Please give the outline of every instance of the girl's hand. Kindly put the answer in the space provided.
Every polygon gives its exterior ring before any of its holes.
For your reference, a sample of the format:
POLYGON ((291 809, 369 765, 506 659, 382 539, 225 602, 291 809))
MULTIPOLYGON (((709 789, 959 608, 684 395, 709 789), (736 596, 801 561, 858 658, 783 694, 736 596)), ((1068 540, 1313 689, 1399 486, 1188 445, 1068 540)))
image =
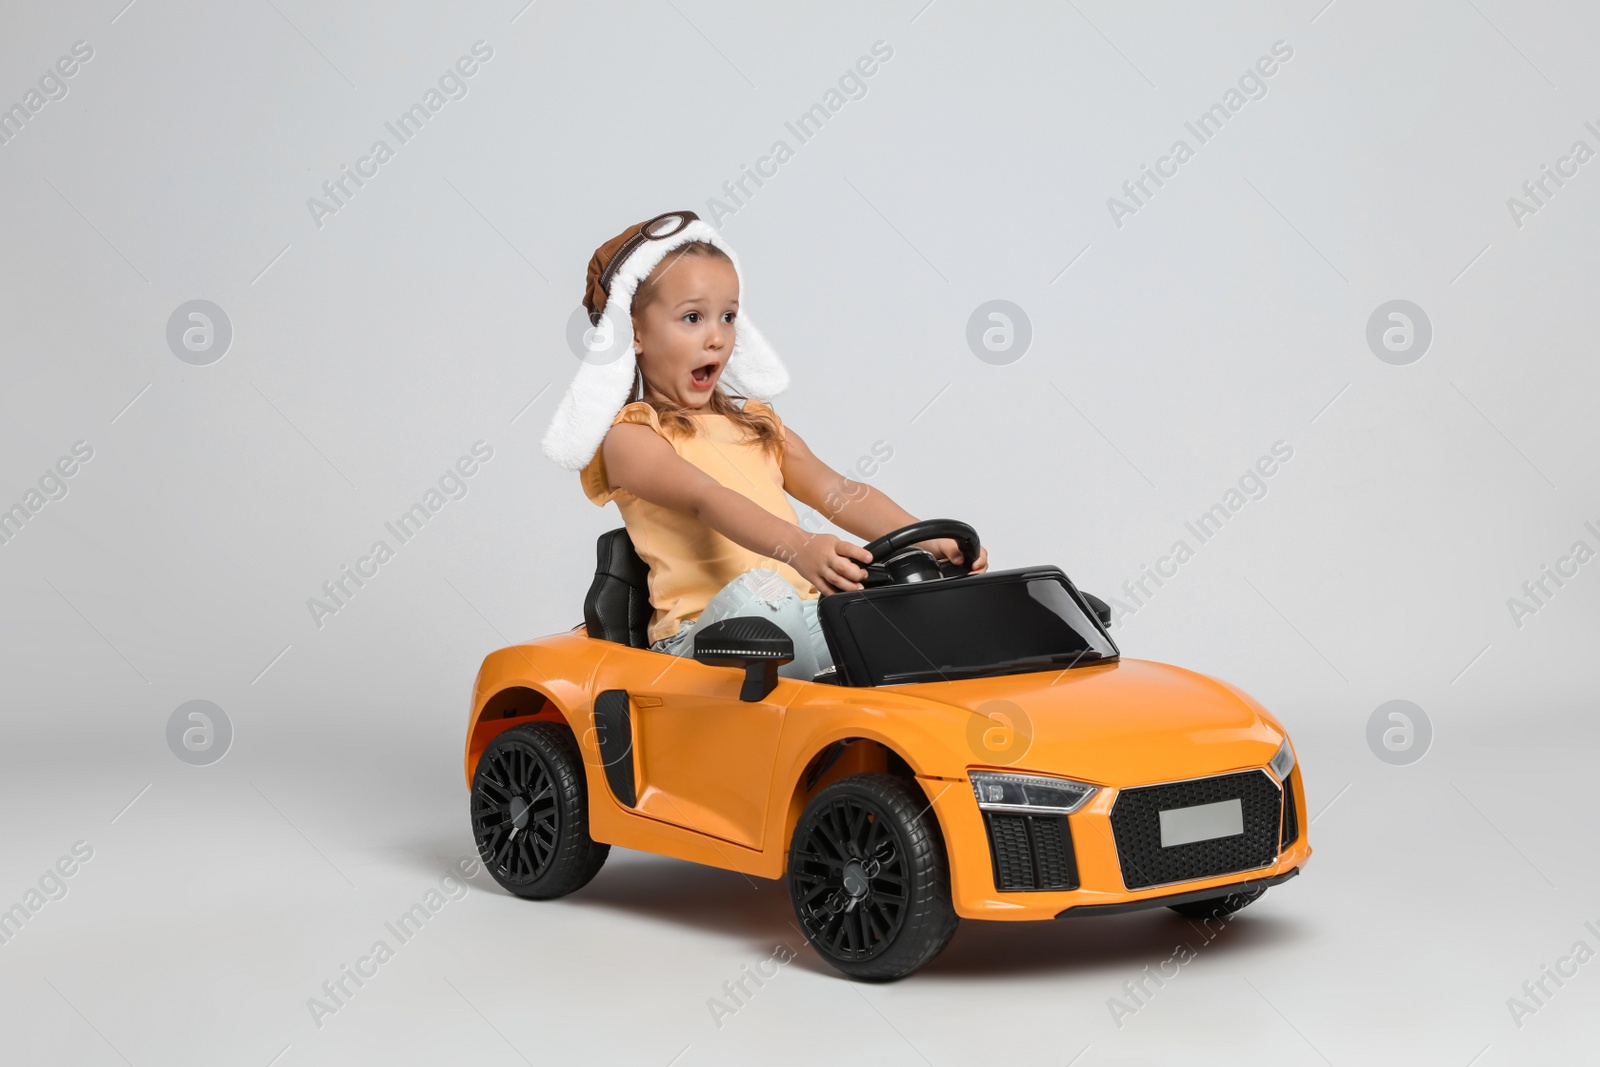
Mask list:
POLYGON ((863 547, 843 540, 831 534, 809 534, 804 546, 790 563, 798 572, 813 584, 821 595, 862 588, 861 582, 866 576, 864 565, 872 561, 872 556, 863 547))
MULTIPOLYGON (((919 547, 923 547, 932 553, 936 558, 959 564, 964 560, 957 541, 952 538, 938 538, 919 543, 919 547)), ((981 573, 987 569, 987 548, 980 545, 978 555, 971 568, 970 573, 975 574, 981 573)))

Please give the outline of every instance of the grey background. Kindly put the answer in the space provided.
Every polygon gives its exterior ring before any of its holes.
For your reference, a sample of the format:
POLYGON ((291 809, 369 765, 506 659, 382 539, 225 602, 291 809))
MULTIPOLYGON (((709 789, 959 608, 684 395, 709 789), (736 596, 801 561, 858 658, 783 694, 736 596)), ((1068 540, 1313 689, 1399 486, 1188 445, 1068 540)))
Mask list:
POLYGON ((79 840, 94 854, 0 951, 1 1056, 9 1062, 95 1064, 432 1062, 807 1063, 848 1054, 880 1063, 1532 1063, 1592 1056, 1600 964, 1588 963, 1518 1026, 1506 1002, 1600 923, 1592 842, 1597 563, 1589 563, 1519 628, 1506 602, 1599 522, 1592 345, 1600 163, 1593 160, 1518 228, 1506 201, 1600 123, 1599 14, 1581 3, 977 4, 374 3, 116 1, 78 5, 7 3, 0 26, 0 105, 15 102, 79 39, 95 54, 0 152, 0 506, 10 507, 81 439, 95 454, 0 553, 0 907, 17 902, 79 840), (593 248, 628 224, 675 207, 699 211, 782 137, 796 154, 720 226, 743 259, 746 306, 794 374, 776 409, 834 467, 892 447, 872 481, 915 514, 973 521, 998 568, 1054 561, 1089 590, 1118 596, 1279 440, 1295 450, 1266 488, 1116 630, 1126 655, 1175 662, 1237 683, 1271 707, 1296 737, 1315 824, 1307 873, 1251 908, 1119 1028, 1106 1002, 1196 932, 1170 913, 1041 926, 969 923, 926 972, 889 988, 841 982, 797 939, 781 885, 618 850, 590 888, 556 905, 514 901, 481 874, 319 1029, 305 1003, 471 849, 460 758, 471 678, 488 650, 577 624, 597 533, 620 523, 539 453, 539 437, 576 364, 563 339, 593 248), (494 57, 320 229, 305 204, 481 38, 494 57), (1120 229, 1106 204, 1281 39, 1294 57, 1120 229), (306 605, 480 439, 494 457, 320 629, 306 605), (1417 363, 1381 362, 1364 340, 1372 310, 1400 298, 1426 310, 1434 340, 1417 363), (1396 698, 1424 708, 1434 735, 1424 759, 1396 767, 1367 748, 1368 717, 1396 698), (195 367, 167 348, 168 316, 197 298, 224 308, 234 333, 223 359, 195 367), (234 734, 224 759, 196 767, 168 750, 168 717, 192 699, 221 706, 234 734), (1000 298, 1026 310, 1032 347, 1004 366, 978 359, 965 343, 972 310, 1000 298), (881 39, 894 54, 805 145, 785 129, 881 39), (783 943, 800 954, 719 1028, 707 1002, 783 943))

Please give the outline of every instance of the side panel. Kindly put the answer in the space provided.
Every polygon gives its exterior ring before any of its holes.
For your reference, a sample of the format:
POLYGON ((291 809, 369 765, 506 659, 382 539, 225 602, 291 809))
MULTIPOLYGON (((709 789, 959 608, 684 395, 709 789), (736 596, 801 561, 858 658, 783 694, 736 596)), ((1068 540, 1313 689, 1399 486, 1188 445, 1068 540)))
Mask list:
POLYGON ((558 718, 570 725, 584 761, 592 837, 599 841, 768 878, 781 874, 781 860, 757 848, 764 827, 773 752, 786 699, 792 700, 801 683, 784 679, 766 707, 737 701, 741 673, 587 638, 580 628, 572 633, 498 651, 486 659, 477 682, 465 764, 468 786, 479 754, 497 732, 537 718, 558 718), (693 824, 693 807, 737 813, 741 805, 728 802, 731 783, 745 780, 742 822, 735 826, 709 826, 709 834, 672 822, 693 824), (495 695, 517 686, 537 692, 544 706, 532 716, 526 707, 504 708, 495 704, 495 695), (618 706, 625 690, 629 698, 628 727, 632 735, 620 758, 608 760, 601 740, 618 756, 618 706), (636 810, 618 799, 606 777, 609 765, 636 790, 636 810), (653 791, 647 746, 658 751, 657 778, 681 791, 675 806, 659 787, 653 791), (713 714, 696 716, 694 690, 709 687, 727 698, 706 700, 713 714), (597 724, 595 702, 609 690, 612 695, 597 724), (481 718, 486 712, 517 711, 513 718, 481 718), (669 688, 674 709, 665 708, 669 688))

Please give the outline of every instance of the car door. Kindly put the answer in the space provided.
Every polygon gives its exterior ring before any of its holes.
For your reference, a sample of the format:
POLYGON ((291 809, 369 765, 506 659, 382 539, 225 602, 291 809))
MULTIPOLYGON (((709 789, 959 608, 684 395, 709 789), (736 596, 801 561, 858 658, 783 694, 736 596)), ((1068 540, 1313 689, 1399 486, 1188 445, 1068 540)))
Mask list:
MULTIPOLYGON (((651 661, 627 672, 634 684, 627 688, 627 721, 636 791, 632 809, 639 814, 750 848, 761 849, 768 808, 771 780, 787 701, 778 699, 793 687, 782 683, 765 701, 743 702, 738 696, 744 674, 735 668, 707 666, 688 658, 667 659, 660 653, 643 652, 651 661)), ((620 712, 620 693, 596 698, 597 726, 615 737, 620 719, 613 711, 609 725, 602 710, 607 704, 620 712)))

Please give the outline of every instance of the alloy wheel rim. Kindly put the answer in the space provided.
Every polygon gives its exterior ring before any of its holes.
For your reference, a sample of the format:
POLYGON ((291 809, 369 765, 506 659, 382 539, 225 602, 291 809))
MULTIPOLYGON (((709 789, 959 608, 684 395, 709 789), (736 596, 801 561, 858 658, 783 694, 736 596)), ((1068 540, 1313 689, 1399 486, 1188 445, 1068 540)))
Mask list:
POLYGON ((832 957, 847 961, 864 961, 879 955, 893 943, 904 923, 909 889, 903 853, 889 819, 875 807, 853 797, 840 797, 814 814, 797 843, 791 878, 797 913, 809 941, 832 957))
POLYGON ((472 798, 472 825, 480 855, 499 877, 520 884, 534 881, 547 870, 556 851, 560 828, 553 781, 546 765, 530 747, 520 744, 508 744, 484 754, 472 798))

